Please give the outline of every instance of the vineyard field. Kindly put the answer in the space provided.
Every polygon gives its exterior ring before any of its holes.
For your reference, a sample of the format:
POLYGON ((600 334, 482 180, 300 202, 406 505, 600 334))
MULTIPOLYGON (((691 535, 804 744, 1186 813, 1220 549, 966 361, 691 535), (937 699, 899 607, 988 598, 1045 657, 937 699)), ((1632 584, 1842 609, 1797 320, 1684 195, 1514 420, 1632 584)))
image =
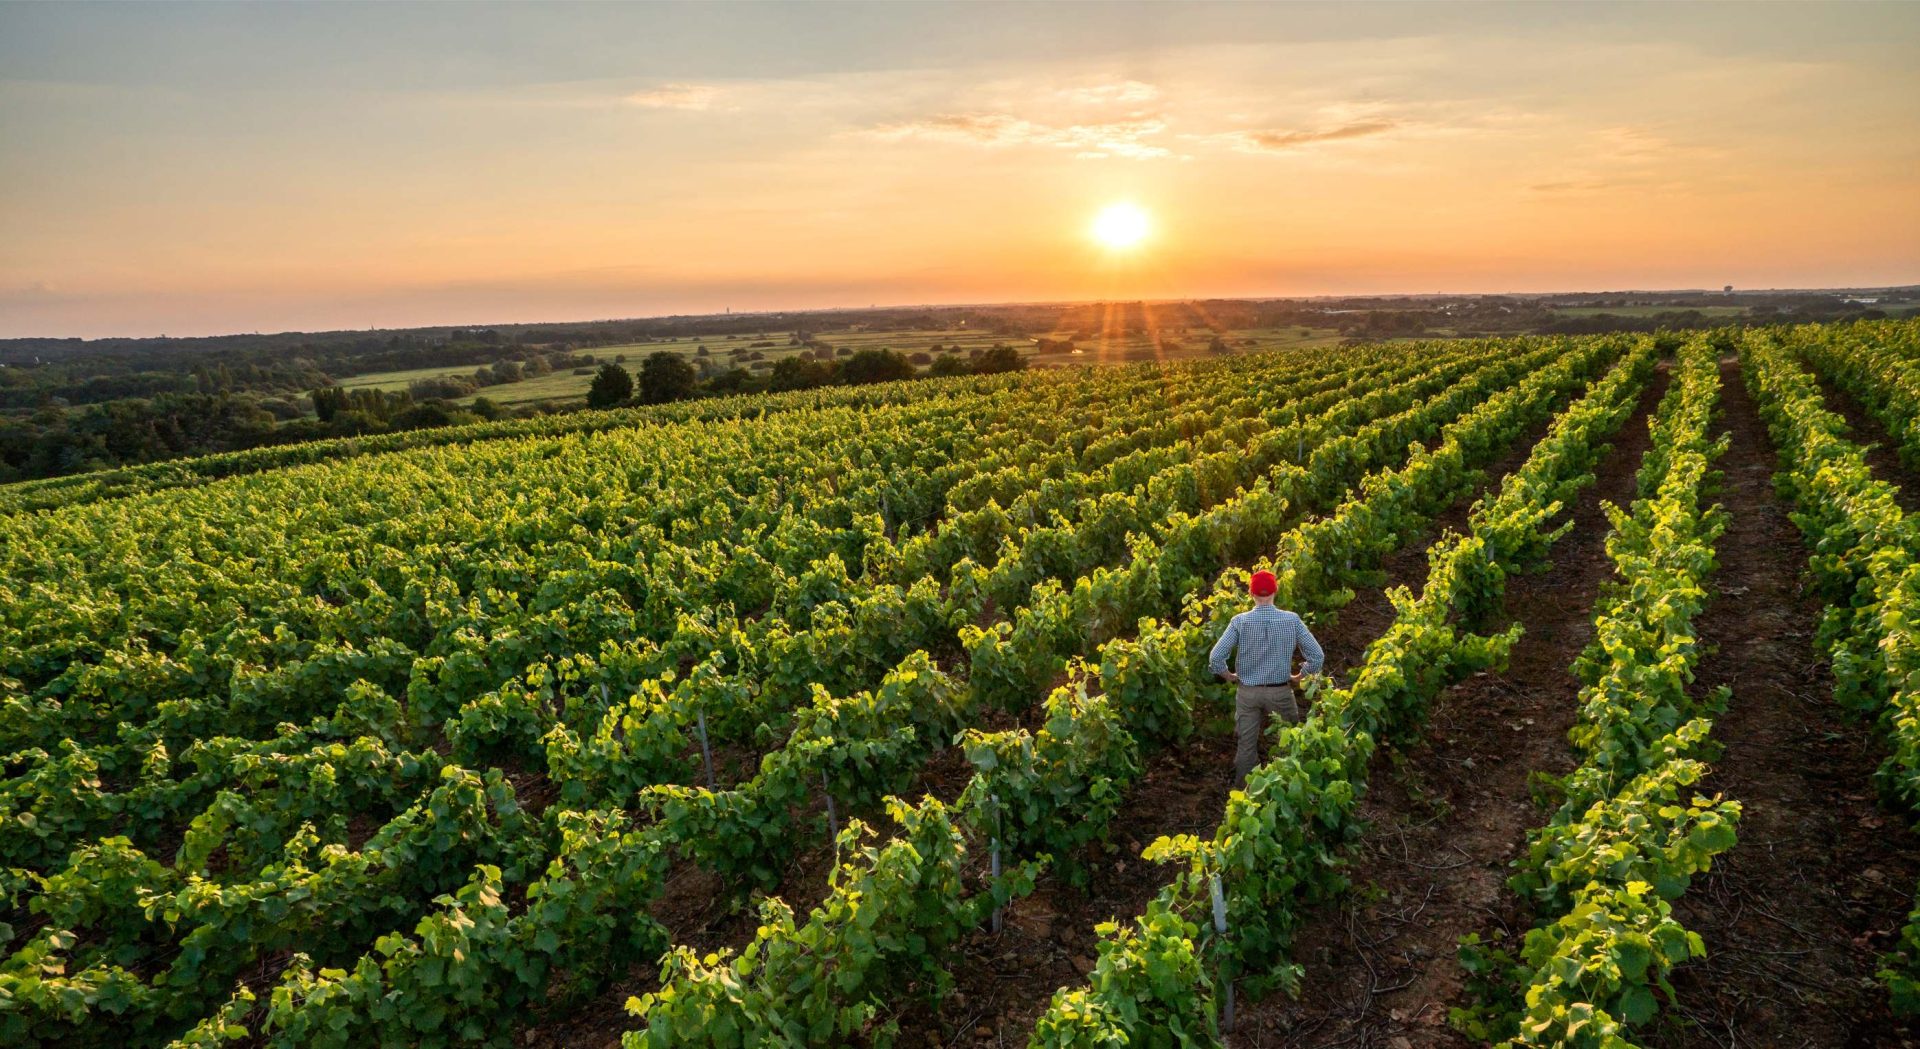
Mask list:
POLYGON ((1239 355, 756 395, 270 448, 0 487, 0 1045, 28 1047, 853 1046, 1840 1046, 1920 1042, 1920 320, 1871 321, 1649 334, 1410 341, 1336 347, 1295 332, 1239 355), (1207 654, 1262 568, 1327 649, 1326 671, 1302 685, 1303 721, 1268 725, 1257 768, 1236 786, 1233 689, 1207 673, 1207 654))

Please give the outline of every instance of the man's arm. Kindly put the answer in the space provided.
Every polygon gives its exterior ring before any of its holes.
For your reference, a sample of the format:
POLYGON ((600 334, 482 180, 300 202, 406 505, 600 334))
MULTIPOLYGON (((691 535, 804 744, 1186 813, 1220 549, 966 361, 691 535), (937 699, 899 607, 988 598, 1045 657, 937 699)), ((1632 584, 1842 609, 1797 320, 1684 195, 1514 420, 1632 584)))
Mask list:
POLYGON ((1297 648, 1306 661, 1300 676, 1320 673, 1324 662, 1324 651, 1303 620, 1301 620, 1297 642, 1297 648))
POLYGON ((1237 638, 1238 617, 1231 619, 1228 626, 1210 652, 1209 671, 1217 677, 1228 677, 1228 656, 1236 648, 1237 638))

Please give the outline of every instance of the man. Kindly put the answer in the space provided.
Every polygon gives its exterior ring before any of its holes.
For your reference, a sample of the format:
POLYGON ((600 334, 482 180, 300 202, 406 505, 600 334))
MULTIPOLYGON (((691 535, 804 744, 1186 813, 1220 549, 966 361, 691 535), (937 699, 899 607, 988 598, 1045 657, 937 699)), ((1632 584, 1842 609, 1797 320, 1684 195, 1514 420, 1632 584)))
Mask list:
POLYGON ((1237 686, 1235 720, 1237 740, 1235 787, 1243 786, 1249 771, 1258 763, 1259 743, 1268 714, 1278 714, 1291 723, 1302 720, 1292 691, 1304 675, 1319 673, 1325 657, 1319 644, 1297 614, 1277 608, 1274 603, 1278 583, 1272 572, 1261 570, 1251 576, 1249 588, 1256 607, 1233 618, 1210 654, 1210 672, 1237 686), (1300 673, 1292 671, 1296 649, 1306 662, 1300 673), (1228 655, 1234 655, 1234 673, 1228 670, 1228 655))

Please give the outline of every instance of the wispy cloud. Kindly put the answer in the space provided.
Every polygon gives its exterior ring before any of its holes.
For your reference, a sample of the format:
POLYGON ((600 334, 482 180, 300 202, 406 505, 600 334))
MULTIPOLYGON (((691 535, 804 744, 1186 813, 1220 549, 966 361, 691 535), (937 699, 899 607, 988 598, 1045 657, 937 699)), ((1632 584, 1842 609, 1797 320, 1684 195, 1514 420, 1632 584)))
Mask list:
POLYGON ((31 280, 18 284, 0 283, 0 305, 24 305, 67 301, 77 297, 52 283, 44 280, 31 280))
POLYGON ((1640 194, 1693 194, 1703 187, 1696 180, 1680 177, 1668 177, 1649 172, 1637 174, 1581 176, 1565 179, 1532 183, 1525 187, 1530 193, 1549 196, 1569 196, 1603 194, 1627 190, 1640 194))
POLYGON ((1731 163, 1732 155, 1728 150, 1697 138, 1675 138, 1654 127, 1638 125, 1617 125, 1594 128, 1575 139, 1580 147, 1566 152, 1564 162, 1547 172, 1551 176, 1528 185, 1529 191, 1539 194, 1599 193, 1625 189, 1647 192, 1680 192, 1719 191, 1738 181, 1746 165, 1731 163))
POLYGON ((1590 134, 1594 144, 1592 155, 1605 157, 1622 164, 1666 163, 1675 161, 1698 162, 1716 162, 1727 159, 1727 151, 1697 137, 1683 139, 1673 137, 1654 127, 1631 125, 1598 128, 1590 134))
POLYGON ((1217 138, 1242 152, 1261 153, 1287 152, 1322 143, 1350 140, 1383 135, 1403 127, 1397 120, 1373 119, 1352 122, 1323 128, 1295 130, 1257 130, 1226 132, 1217 138))
POLYGON ((1149 140, 1166 132, 1166 122, 1154 116, 1109 122, 1054 125, 1030 120, 1006 113, 947 114, 909 121, 881 124, 869 130, 872 135, 892 142, 911 139, 976 145, 991 148, 1026 146, 1071 149, 1084 158, 1121 157, 1131 159, 1150 159, 1170 156, 1170 150, 1149 140))
POLYGON ((1160 88, 1150 83, 1130 79, 1117 81, 1109 81, 1063 88, 1057 94, 1062 101, 1080 106, 1139 106, 1159 100, 1162 93, 1160 88))
POLYGON ((720 89, 712 85, 676 83, 662 85, 628 94, 623 100, 629 105, 645 108, 703 111, 714 108, 721 97, 720 89))

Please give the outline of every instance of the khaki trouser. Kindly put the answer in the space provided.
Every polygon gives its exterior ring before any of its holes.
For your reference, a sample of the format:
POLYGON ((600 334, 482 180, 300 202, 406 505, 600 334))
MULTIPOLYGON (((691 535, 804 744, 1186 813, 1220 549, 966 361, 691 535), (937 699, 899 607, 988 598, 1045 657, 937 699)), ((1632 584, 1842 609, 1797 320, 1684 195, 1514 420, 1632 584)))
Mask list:
POLYGON ((1259 744, 1269 714, 1277 714, 1289 722, 1299 723, 1302 719, 1290 685, 1237 686, 1235 720, 1237 739, 1235 787, 1244 785, 1247 775, 1259 761, 1259 744))

